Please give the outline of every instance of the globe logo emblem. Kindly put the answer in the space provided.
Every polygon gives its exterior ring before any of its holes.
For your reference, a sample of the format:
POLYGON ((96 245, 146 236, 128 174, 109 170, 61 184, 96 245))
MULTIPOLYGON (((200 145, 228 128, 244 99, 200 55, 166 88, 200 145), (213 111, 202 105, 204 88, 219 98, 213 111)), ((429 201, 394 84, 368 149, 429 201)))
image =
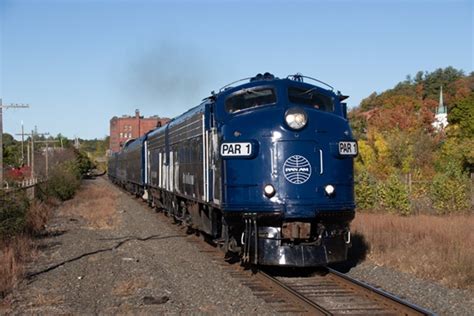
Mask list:
POLYGON ((299 155, 295 155, 288 157, 285 162, 283 168, 283 172, 286 180, 293 184, 302 184, 306 182, 310 178, 311 174, 311 165, 308 160, 304 157, 299 155))

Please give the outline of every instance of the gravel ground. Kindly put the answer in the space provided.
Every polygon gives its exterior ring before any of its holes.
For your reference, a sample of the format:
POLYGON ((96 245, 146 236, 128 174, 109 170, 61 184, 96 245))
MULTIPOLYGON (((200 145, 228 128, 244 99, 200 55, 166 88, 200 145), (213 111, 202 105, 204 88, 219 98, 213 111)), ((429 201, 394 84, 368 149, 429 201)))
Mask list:
POLYGON ((474 315, 474 298, 473 293, 466 290, 449 289, 438 284, 417 278, 411 275, 385 267, 377 266, 370 262, 366 261, 351 269, 348 275, 376 287, 384 290, 417 305, 425 308, 439 315, 474 315))
MULTIPOLYGON (((157 214, 133 198, 114 187, 104 179, 99 178, 94 181, 86 181, 84 186, 91 188, 95 186, 104 187, 117 196, 113 227, 99 228, 89 225, 86 218, 66 212, 57 211, 48 228, 49 235, 39 241, 39 256, 28 269, 30 274, 37 274, 24 282, 8 297, 0 310, 0 314, 20 315, 25 314, 230 314, 274 314, 272 307, 253 295, 250 289, 240 284, 211 260, 205 253, 200 252, 185 239, 189 238, 183 231, 172 226, 170 221, 163 223, 157 214)), ((451 289, 384 267, 377 266, 366 260, 350 270, 349 275, 407 300, 442 315, 474 315, 474 300, 471 292, 451 289)), ((94 212, 94 204, 89 201, 90 211, 94 212)))
POLYGON ((6 309, 0 312, 13 315, 30 314, 210 314, 273 314, 273 310, 262 300, 255 297, 249 289, 227 274, 204 253, 199 252, 186 240, 187 234, 168 223, 161 223, 153 211, 124 193, 119 191, 105 180, 100 178, 93 181, 86 181, 85 186, 105 186, 117 194, 117 212, 119 217, 116 227, 109 229, 91 228, 83 218, 70 215, 66 217, 57 214, 47 229, 52 236, 40 240, 40 257, 27 270, 31 273, 40 273, 19 285, 17 290, 9 297, 6 309), (70 259, 72 260, 44 273, 39 272, 70 259))

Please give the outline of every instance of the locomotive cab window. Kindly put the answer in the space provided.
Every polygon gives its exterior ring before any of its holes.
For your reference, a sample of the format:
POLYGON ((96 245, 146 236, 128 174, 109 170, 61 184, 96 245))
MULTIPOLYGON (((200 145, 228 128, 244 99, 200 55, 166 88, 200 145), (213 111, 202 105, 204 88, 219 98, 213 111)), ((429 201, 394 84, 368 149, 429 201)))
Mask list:
POLYGON ((315 88, 306 89, 306 88, 289 87, 288 92, 289 101, 292 103, 309 106, 322 111, 330 112, 334 112, 334 105, 333 98, 330 97, 318 92, 315 88))
POLYGON ((276 103, 276 95, 274 89, 270 88, 252 88, 241 90, 233 94, 226 99, 225 104, 226 111, 230 113, 235 113, 244 110, 258 107, 271 104, 276 103))

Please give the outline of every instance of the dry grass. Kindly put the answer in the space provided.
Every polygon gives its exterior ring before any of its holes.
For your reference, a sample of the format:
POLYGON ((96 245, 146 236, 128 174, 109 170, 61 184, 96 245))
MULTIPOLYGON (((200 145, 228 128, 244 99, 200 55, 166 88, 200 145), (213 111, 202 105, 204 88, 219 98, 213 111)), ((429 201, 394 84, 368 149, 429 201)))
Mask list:
POLYGON ((33 201, 26 214, 25 220, 26 224, 22 230, 25 233, 10 237, 6 236, 0 240, 0 299, 5 297, 17 284, 21 279, 23 275, 26 261, 31 260, 35 255, 35 250, 33 244, 32 236, 41 232, 51 215, 51 206, 45 203, 37 201, 33 201))
MULTIPOLYGON (((51 215, 51 208, 57 206, 58 202, 50 199, 47 203, 35 201, 32 204, 26 215, 25 235, 19 235, 2 241, 0 238, 0 299, 6 296, 16 285, 22 277, 26 261, 31 259, 34 255, 33 241, 31 237, 41 232, 51 215)), ((117 196, 109 188, 100 186, 93 184, 85 186, 77 195, 74 199, 66 202, 61 206, 60 213, 67 216, 79 216, 84 218, 92 228, 112 228, 118 221, 115 205, 117 196)), ((37 300, 39 304, 43 304, 43 296, 39 295, 37 300)), ((47 302, 52 298, 46 298, 47 302)))
POLYGON ((0 298, 2 298, 14 288, 21 278, 24 271, 24 265, 25 263, 31 255, 32 251, 32 243, 30 238, 26 236, 17 236, 6 242, 0 242, 0 298))
POLYGON ((135 279, 133 280, 121 281, 116 283, 113 290, 113 294, 117 296, 130 296, 134 294, 140 289, 145 287, 147 283, 143 280, 139 279, 135 279))
POLYGON ((43 230, 51 215, 51 206, 43 202, 37 201, 33 201, 28 212, 26 216, 26 227, 28 232, 34 235, 39 233, 43 230))
POLYGON ((61 208, 60 213, 64 216, 79 216, 85 219, 91 228, 104 229, 109 229, 113 227, 118 223, 118 219, 116 209, 116 203, 117 195, 109 188, 105 186, 99 186, 94 184, 90 184, 83 187, 72 200, 66 201, 61 208))
POLYGON ((443 216, 445 217, 424 215, 405 217, 387 214, 370 214, 358 213, 352 227, 355 232, 363 235, 370 246, 370 252, 368 257, 378 264, 390 266, 423 278, 435 280, 447 286, 474 290, 474 215, 443 216))
POLYGON ((56 295, 52 295, 49 293, 39 292, 39 291, 34 295, 32 296, 31 305, 35 307, 52 306, 59 305, 63 303, 64 301, 64 297, 56 295))

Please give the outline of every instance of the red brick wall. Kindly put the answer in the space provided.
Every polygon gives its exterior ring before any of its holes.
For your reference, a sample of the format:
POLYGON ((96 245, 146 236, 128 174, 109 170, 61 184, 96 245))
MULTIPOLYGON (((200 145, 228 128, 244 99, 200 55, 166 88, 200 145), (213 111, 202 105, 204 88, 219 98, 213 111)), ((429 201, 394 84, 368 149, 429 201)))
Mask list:
POLYGON ((112 152, 116 152, 120 150, 123 145, 127 140, 137 138, 143 135, 149 131, 157 127, 157 126, 161 126, 167 123, 170 120, 166 118, 151 117, 149 118, 144 118, 140 116, 137 110, 135 116, 119 117, 113 117, 110 121, 110 149, 112 152))

